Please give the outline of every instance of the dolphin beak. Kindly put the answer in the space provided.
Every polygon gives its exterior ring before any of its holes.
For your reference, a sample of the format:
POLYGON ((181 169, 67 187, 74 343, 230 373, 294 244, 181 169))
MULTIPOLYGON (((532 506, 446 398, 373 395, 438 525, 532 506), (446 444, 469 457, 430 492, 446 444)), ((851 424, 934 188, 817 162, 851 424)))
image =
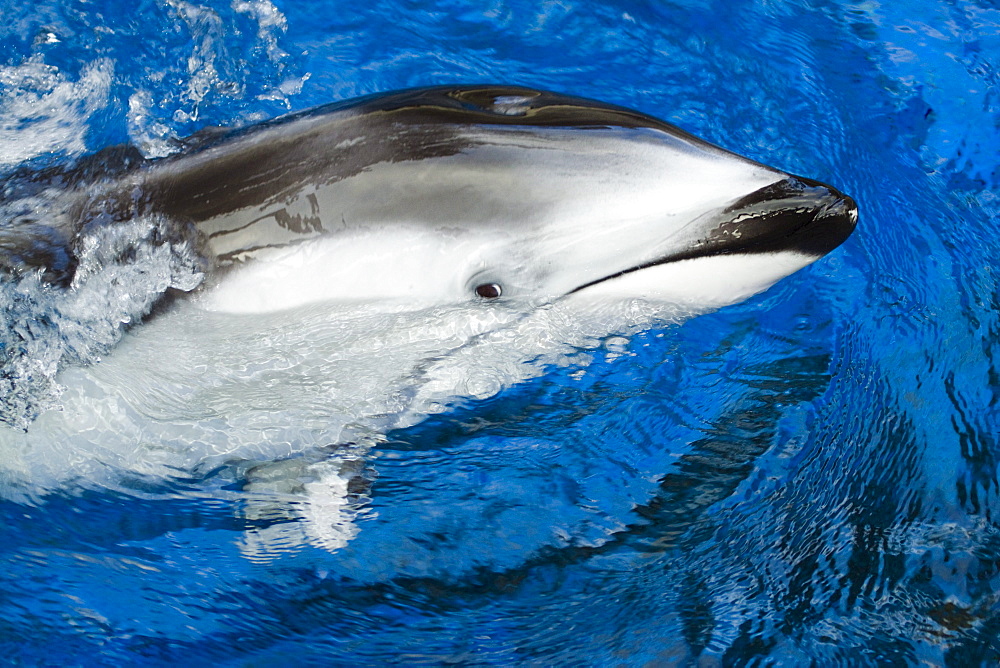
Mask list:
POLYGON ((577 292, 611 279, 652 267, 685 260, 726 255, 762 255, 793 252, 815 260, 835 249, 849 237, 857 224, 857 206, 853 199, 828 185, 802 177, 790 176, 744 196, 712 215, 702 234, 697 236, 683 249, 668 253, 653 260, 579 286, 571 292, 577 292))
POLYGON ((735 202, 724 210, 721 223, 682 255, 690 258, 711 255, 738 253, 744 254, 795 251, 820 258, 843 243, 854 230, 857 220, 857 206, 853 199, 828 185, 806 178, 791 176, 752 193, 735 202))

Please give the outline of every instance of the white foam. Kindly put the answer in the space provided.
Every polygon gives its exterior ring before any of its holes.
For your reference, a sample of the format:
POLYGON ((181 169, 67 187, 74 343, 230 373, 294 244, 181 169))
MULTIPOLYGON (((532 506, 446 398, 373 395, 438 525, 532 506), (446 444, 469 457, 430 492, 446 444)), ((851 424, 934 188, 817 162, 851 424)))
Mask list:
POLYGON ((287 31, 287 22, 284 16, 270 0, 233 0, 232 7, 234 11, 251 16, 258 24, 258 37, 266 46, 268 56, 274 63, 286 58, 288 54, 279 47, 277 41, 278 35, 287 31))
POLYGON ((169 222, 155 215, 93 230, 78 239, 78 267, 71 289, 60 289, 48 284, 34 273, 19 277, 3 277, 0 281, 0 348, 5 352, 0 387, 5 398, 0 410, 0 420, 17 429, 27 428, 39 412, 58 409, 56 401, 63 389, 56 379, 58 372, 68 364, 87 364, 96 361, 119 340, 125 327, 143 317, 168 288, 191 290, 203 279, 201 261, 194 248, 169 222), (175 237, 169 242, 160 241, 160 234, 175 237))
POLYGON ((39 55, 33 57, 18 65, 0 67, 0 166, 12 166, 48 153, 82 154, 87 148, 85 141, 89 120, 94 113, 107 105, 114 68, 110 59, 99 59, 83 67, 76 81, 55 67, 44 63, 39 55))

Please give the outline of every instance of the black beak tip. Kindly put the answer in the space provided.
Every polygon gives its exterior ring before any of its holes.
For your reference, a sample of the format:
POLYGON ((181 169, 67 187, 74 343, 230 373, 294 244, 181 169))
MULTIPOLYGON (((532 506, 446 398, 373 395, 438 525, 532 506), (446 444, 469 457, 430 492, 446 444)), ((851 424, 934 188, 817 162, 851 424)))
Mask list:
POLYGON ((728 207, 726 212, 735 215, 734 221, 719 229, 712 241, 726 245, 738 240, 743 251, 771 252, 793 250, 818 257, 825 255, 839 246, 850 236, 857 224, 858 210, 856 203, 852 198, 824 183, 799 176, 789 176, 748 195, 728 207), (728 227, 739 228, 739 235, 731 233, 728 227))
POLYGON ((856 228, 858 219, 858 208, 854 199, 829 186, 823 185, 829 194, 824 198, 829 201, 819 208, 813 221, 803 232, 802 248, 819 256, 824 255, 834 250, 846 241, 856 228))

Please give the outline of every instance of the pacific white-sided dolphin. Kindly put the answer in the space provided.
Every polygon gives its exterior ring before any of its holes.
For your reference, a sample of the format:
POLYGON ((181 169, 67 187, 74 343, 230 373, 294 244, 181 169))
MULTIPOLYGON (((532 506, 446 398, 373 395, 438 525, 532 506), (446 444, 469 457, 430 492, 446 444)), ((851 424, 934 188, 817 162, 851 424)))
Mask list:
POLYGON ((109 486, 119 476, 163 477, 240 465, 247 490, 294 490, 290 513, 309 518, 305 523, 284 522, 268 500, 260 515, 277 517, 274 530, 303 528, 324 546, 335 548, 354 536, 344 474, 385 431, 413 424, 458 397, 487 397, 597 344, 601 337, 643 327, 647 314, 632 303, 666 304, 668 314, 691 315, 742 300, 824 255, 847 239, 856 224, 855 202, 831 187, 771 168, 711 145, 653 117, 616 106, 517 86, 428 87, 333 104, 243 129, 205 131, 173 157, 146 161, 133 150, 115 149, 82 162, 74 171, 47 175, 58 187, 38 186, 42 178, 8 189, 8 197, 48 197, 47 220, 23 219, 0 235, 0 265, 15 272, 38 266, 49 280, 86 294, 88 279, 104 276, 98 286, 121 284, 113 263, 178 236, 200 247, 212 269, 203 287, 133 330, 100 364, 63 368, 58 410, 45 410, 25 429, 0 428, 0 492, 86 480, 109 486), (94 257, 94 245, 133 225, 140 239, 94 257))
MULTIPOLYGON (((64 200, 64 226, 71 230, 152 213, 194 223, 220 276, 205 303, 219 310, 268 311, 326 299, 410 299, 417 303, 524 297, 550 299, 581 292, 699 302, 710 308, 741 300, 835 248, 853 231, 857 210, 851 198, 817 181, 790 175, 733 154, 650 116, 608 104, 520 87, 490 85, 422 88, 335 103, 236 131, 208 130, 189 142, 194 147, 175 156, 147 163, 135 159, 125 172, 79 188, 64 200)), ((74 260, 70 252, 61 275, 71 277, 74 260)))

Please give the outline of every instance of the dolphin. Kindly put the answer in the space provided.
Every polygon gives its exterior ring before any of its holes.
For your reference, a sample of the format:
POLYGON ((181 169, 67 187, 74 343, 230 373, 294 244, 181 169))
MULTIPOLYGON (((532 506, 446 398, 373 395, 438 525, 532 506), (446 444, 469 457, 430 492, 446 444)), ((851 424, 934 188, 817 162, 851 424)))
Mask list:
MULTIPOLYGON (((193 225, 214 269, 204 304, 223 311, 265 312, 323 300, 405 299, 417 304, 529 297, 550 300, 577 293, 621 295, 696 302, 712 308, 742 300, 836 248, 854 229, 858 212, 852 199, 829 186, 785 173, 726 151, 648 115, 605 103, 522 87, 486 85, 420 88, 335 103, 238 130, 208 129, 187 142, 188 150, 167 159, 148 162, 117 149, 122 173, 75 188, 61 202, 63 238, 70 239, 88 226, 155 213, 193 225)), ((45 267, 54 277, 69 281, 77 263, 69 251, 60 271, 45 267)))
POLYGON ((263 493, 295 488, 289 514, 308 512, 308 522, 288 522, 266 502, 255 516, 278 518, 273 529, 307 526, 313 541, 335 550, 357 533, 344 489, 379 436, 447 409, 456 398, 483 398, 544 371, 546 364, 586 364, 586 351, 606 337, 697 314, 743 300, 828 253, 846 240, 857 223, 857 207, 851 198, 830 186, 748 160, 643 113, 610 104, 517 86, 481 85, 419 88, 336 103, 236 130, 210 129, 188 139, 174 156, 148 161, 131 148, 112 148, 80 163, 76 169, 25 178, 7 189, 7 209, 17 210, 16 198, 46 200, 46 219, 25 215, 0 235, 0 266, 87 294, 123 282, 117 265, 159 244, 190 244, 205 262, 205 283, 159 281, 189 292, 132 329, 99 364, 65 366, 57 409, 43 411, 24 431, 0 426, 0 493, 88 480, 107 486, 115 476, 169 478, 181 471, 216 471, 235 462, 245 488, 263 493), (141 224, 152 230, 123 245, 115 237, 141 224))

